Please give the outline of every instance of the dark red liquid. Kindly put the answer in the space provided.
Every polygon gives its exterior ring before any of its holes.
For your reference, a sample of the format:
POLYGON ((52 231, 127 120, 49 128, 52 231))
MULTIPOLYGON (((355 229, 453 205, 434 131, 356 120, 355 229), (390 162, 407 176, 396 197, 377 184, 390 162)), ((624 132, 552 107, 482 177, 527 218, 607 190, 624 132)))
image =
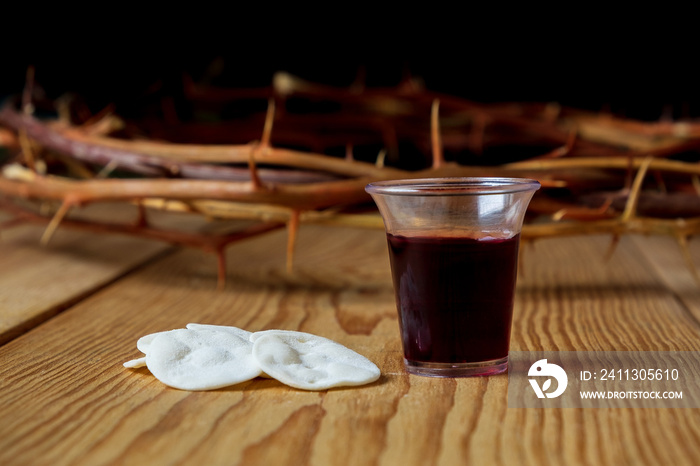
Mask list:
POLYGON ((508 355, 514 291, 516 278, 519 236, 506 239, 484 239, 437 237, 408 237, 387 235, 405 358, 412 361, 450 363, 478 362, 503 358, 508 355))

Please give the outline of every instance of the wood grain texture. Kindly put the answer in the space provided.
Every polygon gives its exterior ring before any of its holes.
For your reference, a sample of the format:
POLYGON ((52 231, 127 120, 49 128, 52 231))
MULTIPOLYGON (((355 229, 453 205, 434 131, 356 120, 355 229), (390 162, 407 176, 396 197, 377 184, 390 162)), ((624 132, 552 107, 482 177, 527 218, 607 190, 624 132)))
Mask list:
POLYGON ((166 245, 146 240, 115 235, 101 237, 79 232, 59 230, 47 246, 42 246, 39 241, 44 229, 38 226, 28 225, 0 231, 0 345, 30 329, 150 259, 166 250, 166 245))
MULTIPOLYGON (((515 464, 538 465, 583 464, 696 464, 700 458, 700 418, 698 409, 513 409, 507 407, 507 377, 439 379, 408 376, 403 368, 384 234, 375 231, 301 227, 294 272, 285 271, 284 232, 276 232, 233 246, 229 251, 229 280, 224 292, 216 292, 215 259, 190 250, 163 257, 94 294, 34 330, 0 347, 0 463, 9 465, 194 464, 396 465, 515 464), (145 369, 127 370, 120 363, 137 356, 136 339, 146 333, 184 326, 188 322, 234 325, 253 330, 272 328, 297 329, 329 337, 371 358, 383 371, 379 381, 363 387, 313 392, 294 390, 266 378, 211 392, 183 392, 163 386, 145 369)), ((511 350, 700 350, 700 325, 681 299, 663 282, 636 240, 623 239, 611 262, 602 261, 608 238, 596 237, 548 240, 526 248, 518 290, 511 350)))
MULTIPOLYGON (((547 240, 536 244, 531 248, 525 247, 521 272, 518 281, 518 297, 514 313, 511 350, 535 351, 544 350, 615 351, 700 351, 700 338, 698 320, 689 313, 686 305, 663 283, 647 255, 643 253, 632 238, 626 237, 621 240, 610 260, 604 260, 611 238, 604 236, 547 240)), ((667 254, 668 250, 659 250, 659 259, 667 254)))
MULTIPOLYGON (((682 249, 676 240, 670 237, 644 237, 634 236, 632 239, 646 258, 650 269, 654 270, 660 281, 667 289, 673 293, 692 314, 696 320, 700 321, 700 284, 692 272, 688 264, 684 258, 682 249)), ((688 251, 694 267, 700 277, 700 239, 688 242, 688 251)))

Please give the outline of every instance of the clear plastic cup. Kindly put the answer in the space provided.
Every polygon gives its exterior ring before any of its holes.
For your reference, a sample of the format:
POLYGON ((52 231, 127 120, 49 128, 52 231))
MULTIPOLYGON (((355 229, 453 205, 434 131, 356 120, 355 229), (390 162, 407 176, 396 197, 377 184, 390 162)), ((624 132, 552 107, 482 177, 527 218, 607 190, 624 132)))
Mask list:
POLYGON ((441 178, 385 181, 368 184, 366 190, 376 202, 385 224, 406 368, 411 374, 441 377, 489 375, 504 372, 507 367, 520 235, 525 213, 533 194, 541 186, 537 181, 517 178, 441 178))

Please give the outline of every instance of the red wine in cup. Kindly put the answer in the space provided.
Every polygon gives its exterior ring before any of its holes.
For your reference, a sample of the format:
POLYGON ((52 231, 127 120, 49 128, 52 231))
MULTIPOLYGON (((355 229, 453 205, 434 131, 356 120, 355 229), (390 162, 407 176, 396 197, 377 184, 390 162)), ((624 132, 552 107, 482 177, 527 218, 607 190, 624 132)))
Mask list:
POLYGON ((465 363, 501 359, 508 355, 519 242, 519 235, 505 239, 495 238, 415 237, 395 236, 387 234, 405 358, 410 361, 441 363, 465 363))

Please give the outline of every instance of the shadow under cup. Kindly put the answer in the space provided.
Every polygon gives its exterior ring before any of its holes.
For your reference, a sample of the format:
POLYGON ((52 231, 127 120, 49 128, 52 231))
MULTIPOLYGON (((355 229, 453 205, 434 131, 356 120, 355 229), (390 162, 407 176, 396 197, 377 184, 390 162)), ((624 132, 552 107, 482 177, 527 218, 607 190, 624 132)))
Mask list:
POLYGON ((507 369, 508 355, 520 236, 525 212, 534 193, 541 186, 537 181, 517 178, 434 178, 377 182, 367 185, 366 190, 376 202, 385 224, 406 368, 410 373, 427 376, 451 377, 499 374, 507 369))

